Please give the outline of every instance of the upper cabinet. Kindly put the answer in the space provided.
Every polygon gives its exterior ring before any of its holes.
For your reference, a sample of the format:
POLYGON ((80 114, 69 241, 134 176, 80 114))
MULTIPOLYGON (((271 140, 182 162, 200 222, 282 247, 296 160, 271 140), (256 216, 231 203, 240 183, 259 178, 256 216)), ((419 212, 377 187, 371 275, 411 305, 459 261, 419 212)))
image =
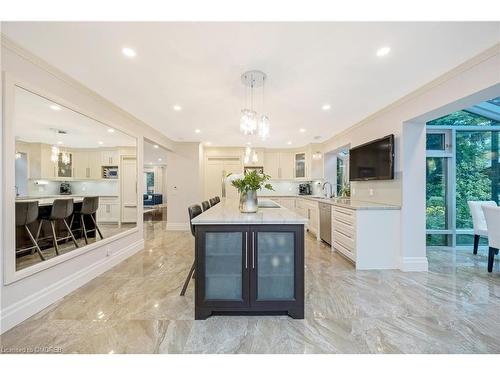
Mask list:
POLYGON ((294 170, 295 178, 305 178, 307 177, 306 170, 306 154, 305 152, 301 152, 299 153, 295 153, 294 158, 294 170))
POLYGON ((103 166, 118 166, 119 164, 119 152, 115 150, 109 150, 107 151, 102 151, 101 154, 101 162, 103 166))
POLYGON ((274 179, 281 179, 290 180, 296 178, 295 167, 295 153, 291 152, 265 151, 264 168, 264 172, 269 175, 274 179))
POLYGON ((78 151, 73 153, 74 157, 74 164, 75 178, 78 179, 93 179, 93 180, 101 178, 101 159, 102 159, 100 151, 78 151))

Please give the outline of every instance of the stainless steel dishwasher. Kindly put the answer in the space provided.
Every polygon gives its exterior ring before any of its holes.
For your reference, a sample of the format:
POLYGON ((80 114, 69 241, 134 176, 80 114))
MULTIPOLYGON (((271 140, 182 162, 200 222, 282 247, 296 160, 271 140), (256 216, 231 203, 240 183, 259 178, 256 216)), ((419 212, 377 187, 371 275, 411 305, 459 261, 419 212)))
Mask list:
POLYGON ((332 230, 331 223, 331 205, 326 203, 319 203, 320 225, 320 238, 325 242, 331 246, 331 228, 332 230))

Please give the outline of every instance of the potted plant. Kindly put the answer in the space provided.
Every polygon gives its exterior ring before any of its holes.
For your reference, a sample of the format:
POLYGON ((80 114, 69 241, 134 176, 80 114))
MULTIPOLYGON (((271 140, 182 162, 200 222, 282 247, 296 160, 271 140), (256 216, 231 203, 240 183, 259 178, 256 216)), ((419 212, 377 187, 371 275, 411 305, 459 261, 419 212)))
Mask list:
POLYGON ((242 178, 232 180, 231 183, 240 193, 240 202, 239 207, 241 212, 246 213, 256 213, 258 208, 257 190, 263 189, 274 190, 271 184, 267 182, 270 178, 270 176, 265 174, 260 174, 255 170, 245 174, 242 178))

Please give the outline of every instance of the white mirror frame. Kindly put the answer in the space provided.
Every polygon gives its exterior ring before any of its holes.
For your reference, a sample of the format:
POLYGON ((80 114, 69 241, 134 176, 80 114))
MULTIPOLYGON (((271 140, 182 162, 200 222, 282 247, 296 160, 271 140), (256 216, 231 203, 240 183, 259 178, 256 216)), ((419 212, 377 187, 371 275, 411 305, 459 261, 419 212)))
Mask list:
POLYGON ((78 106, 30 84, 15 78, 11 73, 3 72, 3 140, 2 144, 3 176, 3 221, 3 243, 4 285, 8 285, 39 272, 99 248, 104 252, 106 245, 138 231, 143 221, 142 195, 138 187, 138 181, 143 169, 142 163, 143 143, 143 137, 131 135, 127 130, 107 120, 101 120, 96 116, 89 113, 78 106), (33 265, 16 272, 15 239, 15 177, 15 165, 12 158, 15 153, 15 132, 13 124, 15 103, 15 90, 17 86, 34 94, 56 103, 102 124, 120 131, 136 140, 136 156, 137 172, 136 184, 137 198, 137 213, 136 226, 118 234, 33 265))

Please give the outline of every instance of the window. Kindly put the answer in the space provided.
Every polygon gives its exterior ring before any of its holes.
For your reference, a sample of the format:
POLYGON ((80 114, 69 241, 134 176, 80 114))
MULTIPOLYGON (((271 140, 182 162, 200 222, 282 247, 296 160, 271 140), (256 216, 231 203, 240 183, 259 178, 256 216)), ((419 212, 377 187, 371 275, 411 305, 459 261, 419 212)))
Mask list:
MULTIPOLYGON (((469 246, 473 243, 472 220, 467 201, 472 200, 493 200, 499 203, 500 193, 500 97, 440 118, 427 123, 426 145, 427 149, 426 168, 426 211, 427 245, 444 246, 469 246)), ((487 245, 484 239, 480 245, 487 245)))
POLYGON ((154 172, 144 172, 145 189, 145 193, 152 194, 150 193, 154 193, 154 172))

